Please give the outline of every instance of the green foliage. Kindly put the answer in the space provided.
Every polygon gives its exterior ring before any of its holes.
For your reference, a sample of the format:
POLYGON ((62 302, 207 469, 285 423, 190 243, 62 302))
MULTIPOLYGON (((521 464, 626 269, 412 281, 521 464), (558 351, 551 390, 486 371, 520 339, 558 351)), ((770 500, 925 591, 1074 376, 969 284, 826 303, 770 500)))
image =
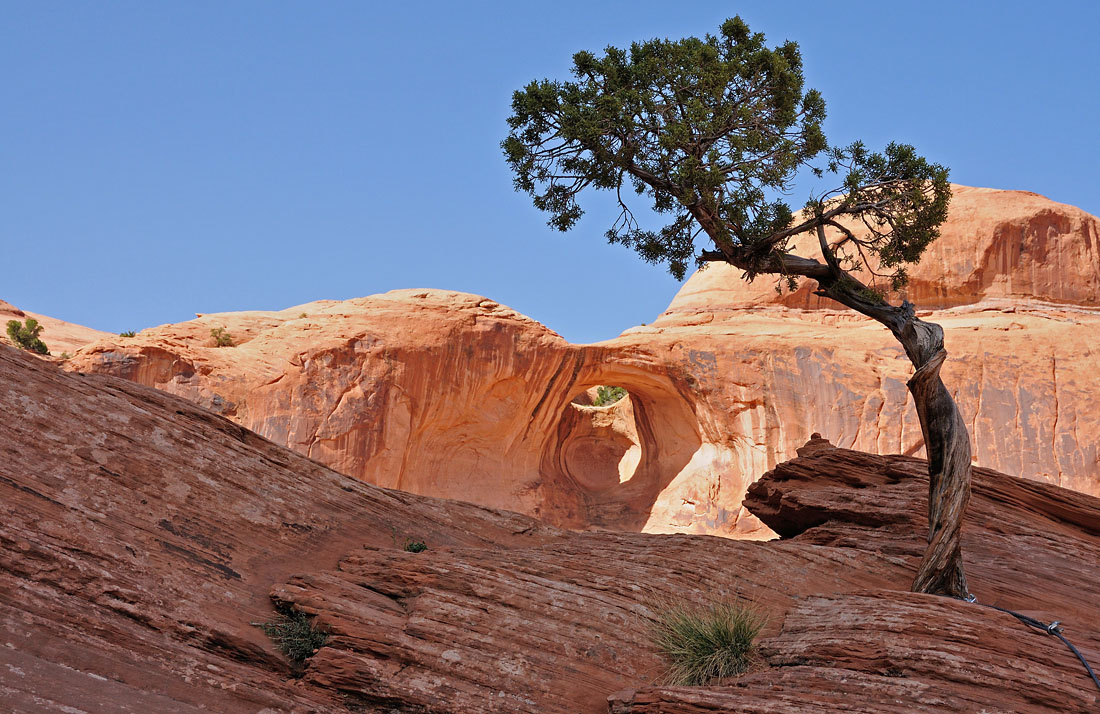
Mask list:
POLYGON ((66 351, 67 352, 63 352, 60 356, 60 359, 64 361, 67 360, 71 359, 71 354, 66 351))
POLYGON ((15 345, 23 349, 44 355, 50 354, 46 345, 39 337, 44 328, 33 318, 27 318, 24 324, 16 320, 7 321, 7 334, 15 345))
POLYGON ((306 312, 302 312, 298 317, 299 317, 299 319, 307 318, 308 316, 306 312))
POLYGON ((261 628, 266 635, 272 639, 277 648, 295 664, 302 664, 327 642, 329 635, 325 632, 314 627, 310 616, 300 611, 291 610, 284 612, 280 612, 273 621, 253 624, 261 628))
POLYGON ((210 329, 210 333, 217 347, 225 347, 234 346, 234 340, 224 327, 219 327, 210 329))
POLYGON ((535 206, 550 213, 550 226, 569 230, 583 214, 575 198, 587 187, 615 192, 622 212, 605 236, 611 241, 631 247, 650 263, 666 262, 674 276, 681 279, 694 252, 694 237, 702 227, 720 244, 752 243, 788 226, 792 213, 786 202, 768 197, 770 189, 786 190, 796 169, 827 147, 821 124, 825 116, 825 102, 816 90, 805 90, 800 51, 793 41, 769 50, 761 33, 752 34, 740 17, 724 21, 717 36, 633 43, 628 51, 610 46, 602 57, 579 51, 573 58, 575 81, 537 81, 514 93, 509 135, 501 145, 515 176, 515 187, 532 195, 535 206), (643 230, 622 196, 622 187, 649 198, 654 212, 671 216, 659 231, 643 230), (704 227, 697 225, 696 208, 705 208, 720 220, 704 227))
POLYGON ((750 608, 736 603, 721 603, 708 607, 668 606, 661 609, 652 629, 653 641, 669 665, 666 677, 670 684, 686 686, 702 686, 717 678, 736 676, 747 671, 757 659, 756 640, 764 624, 764 619, 750 608))
POLYGON ((593 406, 600 407, 607 406, 617 402, 627 395, 627 390, 618 386, 599 386, 597 389, 597 397, 593 402, 593 406))
POLYGON ((926 248, 940 235, 939 227, 947 218, 951 192, 947 169, 918 155, 912 146, 890 143, 882 153, 868 151, 860 141, 844 148, 830 149, 826 171, 844 175, 843 185, 808 201, 805 212, 818 217, 857 218, 861 229, 860 235, 834 222, 828 224, 843 232, 844 238, 834 249, 838 261, 846 270, 857 271, 867 268, 874 276, 886 278, 894 290, 904 286, 908 279, 906 265, 918 263, 926 248), (867 258, 870 253, 876 257, 877 267, 873 268, 867 258))
POLYGON ((121 337, 128 338, 136 336, 136 332, 131 330, 132 331, 126 331, 119 333, 120 338, 121 337))
POLYGON ((572 228, 583 214, 578 198, 589 190, 614 193, 620 212, 605 237, 635 250, 646 261, 664 264, 680 280, 696 252, 696 239, 703 233, 717 251, 706 259, 722 259, 744 269, 750 279, 759 272, 778 273, 793 289, 796 277, 789 268, 808 265, 787 259, 791 237, 826 226, 841 231, 843 221, 868 227, 871 238, 856 240, 850 230, 840 252, 845 260, 882 267, 893 288, 905 283, 905 265, 917 261, 945 218, 950 193, 946 168, 927 162, 909 146, 891 143, 882 154, 867 151, 860 142, 830 151, 822 128, 826 105, 817 90, 805 89, 801 56, 797 44, 790 41, 771 48, 738 17, 724 21, 717 35, 633 43, 627 50, 609 46, 602 56, 585 51, 573 55, 572 81, 536 80, 513 95, 509 134, 501 144, 517 190, 530 194, 536 207, 550 214, 549 225, 563 231, 572 228), (783 196, 803 168, 817 175, 838 174, 841 186, 814 196, 798 219, 783 196), (632 194, 642 196, 664 227, 644 229, 628 202, 632 194))
POLYGON ((407 552, 418 553, 428 550, 428 547, 424 541, 406 538, 403 545, 403 550, 407 552))

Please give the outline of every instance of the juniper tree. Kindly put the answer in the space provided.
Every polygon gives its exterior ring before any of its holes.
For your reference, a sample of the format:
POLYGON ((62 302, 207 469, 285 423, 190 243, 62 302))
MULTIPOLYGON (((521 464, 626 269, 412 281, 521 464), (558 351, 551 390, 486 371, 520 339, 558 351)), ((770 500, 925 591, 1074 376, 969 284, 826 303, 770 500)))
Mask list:
POLYGON ((829 147, 822 129, 826 106, 820 92, 805 88, 800 51, 793 41, 769 49, 762 34, 752 33, 740 17, 724 21, 717 35, 634 43, 627 49, 608 47, 601 57, 584 50, 573 55, 572 81, 535 80, 513 95, 509 134, 502 144, 517 190, 530 194, 536 207, 550 214, 549 225, 565 232, 583 215, 578 199, 596 190, 611 193, 620 211, 605 237, 636 251, 645 261, 664 264, 678 280, 692 263, 724 262, 741 269, 746 280, 769 274, 793 290, 801 278, 816 280, 816 293, 883 323, 899 341, 916 370, 909 383, 924 436, 930 481, 928 546, 912 588, 916 591, 962 596, 968 594, 960 556, 960 522, 969 498, 971 447, 966 425, 938 374, 946 356, 940 326, 917 319, 912 303, 890 304, 883 295, 906 285, 906 267, 917 262, 946 218, 950 196, 948 170, 921 157, 912 146, 893 143, 876 152, 857 142, 845 147, 829 147), (786 200, 794 181, 805 170, 831 187, 812 195, 797 214, 786 200), (635 213, 639 201, 648 205, 664 225, 656 230, 642 226, 635 213), (816 254, 794 254, 794 240, 805 235, 816 254), (868 285, 852 274, 871 275, 868 285))
POLYGON ((33 318, 27 318, 25 324, 15 320, 9 320, 6 325, 6 330, 9 337, 15 345, 23 349, 44 355, 50 354, 46 345, 39 337, 44 328, 33 318))

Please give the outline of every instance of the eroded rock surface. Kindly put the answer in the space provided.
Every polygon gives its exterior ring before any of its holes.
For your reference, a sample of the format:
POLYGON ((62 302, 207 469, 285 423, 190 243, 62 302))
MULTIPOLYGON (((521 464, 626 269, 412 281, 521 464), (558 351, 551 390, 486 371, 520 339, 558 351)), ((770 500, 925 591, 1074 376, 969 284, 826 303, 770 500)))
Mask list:
POLYGON ((0 345, 0 625, 0 712, 220 712, 345 711, 337 692, 303 692, 267 638, 249 622, 272 620, 274 613, 267 595, 272 584, 306 568, 333 566, 348 553, 367 544, 398 550, 403 537, 422 537, 437 547, 460 543, 502 547, 517 538, 540 541, 548 529, 526 517, 387 491, 340 475, 182 399, 120 379, 69 374, 16 349, 0 345))
MULTIPOLYGON (((785 612, 781 632, 762 643, 767 666, 719 688, 656 687, 621 692, 610 698, 612 714, 660 712, 670 714, 730 711, 776 714, 789 711, 856 712, 972 712, 1090 711, 1100 704, 1100 693, 1084 668, 1062 642, 986 605, 997 605, 1048 622, 1062 620, 1066 635, 1092 663, 1100 653, 1100 630, 1094 624, 1096 582, 1090 580, 1100 565, 1100 501, 1076 493, 980 469, 974 472, 974 494, 964 528, 964 562, 976 604, 933 596, 868 590, 802 598, 785 612)), ((801 457, 780 465, 751 487, 745 504, 774 530, 788 535, 787 547, 871 548, 883 559, 914 564, 923 546, 921 513, 924 461, 902 457, 877 457, 836 448, 817 438, 798 451, 801 457)))
MULTIPOLYGON (((940 309, 977 303, 991 298, 1033 300, 1079 306, 1100 307, 1100 219, 1073 206, 1054 202, 1036 193, 954 185, 948 220, 941 226, 941 237, 929 246, 919 264, 910 268, 910 281, 905 293, 909 300, 926 309, 940 309)), ((775 293, 775 281, 764 276, 750 284, 740 279, 741 271, 725 264, 714 264, 690 277, 663 317, 715 311, 732 306, 777 304, 808 309, 833 309, 836 303, 813 295, 815 281, 804 281, 796 292, 775 293)), ((793 244, 793 252, 810 257, 820 256, 815 236, 803 236, 793 244)), ((860 226, 851 226, 859 234, 860 226)))
MULTIPOLYGON (((729 450, 712 439, 705 445, 688 384, 695 378, 661 354, 645 349, 573 345, 535 321, 481 297, 444 291, 406 290, 341 302, 317 302, 276 313, 233 313, 205 316, 194 321, 145 330, 136 338, 100 342, 84 349, 68 368, 112 374, 175 393, 225 415, 267 437, 365 481, 417 493, 456 498, 518 510, 564 526, 641 530, 651 519, 651 509, 672 480, 705 469, 711 472, 729 450), (572 399, 595 385, 621 384, 630 390, 630 399, 603 409, 571 403, 572 399), (215 347, 209 331, 223 326, 236 342, 234 347, 215 347)), ((741 493, 751 478, 739 473, 729 499, 705 514, 714 530, 734 527, 741 493)), ((700 516, 689 512, 682 521, 688 527, 700 516)))
MULTIPOLYGON (((752 487, 747 505, 788 540, 757 542, 698 536, 560 531, 521 515, 382 489, 341 475, 178 398, 118 378, 71 374, 8 347, 0 351, 0 644, 0 709, 16 712, 549 712, 696 712, 737 710, 1092 712, 1100 702, 1078 661, 1056 641, 990 608, 906 592, 924 545, 924 464, 919 459, 863 455, 815 440, 752 487), (767 613, 762 669, 724 686, 687 690, 654 686, 664 667, 647 634, 655 612, 665 601, 704 603, 740 596, 767 613), (315 616, 332 637, 309 661, 300 680, 253 623, 272 617, 270 598, 315 616), (405 537, 423 538, 430 547, 420 554, 401 550, 405 537)), ((963 541, 966 568, 978 600, 1064 623, 1071 640, 1095 663, 1100 656, 1094 605, 1100 598, 1100 500, 978 468, 963 541)))

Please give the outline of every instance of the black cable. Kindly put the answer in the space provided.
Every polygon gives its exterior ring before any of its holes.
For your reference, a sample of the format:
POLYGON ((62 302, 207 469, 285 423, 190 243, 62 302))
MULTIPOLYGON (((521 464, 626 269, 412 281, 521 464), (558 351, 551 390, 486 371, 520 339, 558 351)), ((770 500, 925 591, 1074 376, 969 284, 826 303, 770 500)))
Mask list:
POLYGON ((1062 633, 1059 620, 1048 624, 1036 619, 1011 610, 990 604, 978 603, 975 595, 970 595, 965 601, 985 606, 1011 615, 1027 625, 1055 636, 1062 641, 1081 662, 1096 685, 1100 689, 1100 680, 1082 654, 1062 633))

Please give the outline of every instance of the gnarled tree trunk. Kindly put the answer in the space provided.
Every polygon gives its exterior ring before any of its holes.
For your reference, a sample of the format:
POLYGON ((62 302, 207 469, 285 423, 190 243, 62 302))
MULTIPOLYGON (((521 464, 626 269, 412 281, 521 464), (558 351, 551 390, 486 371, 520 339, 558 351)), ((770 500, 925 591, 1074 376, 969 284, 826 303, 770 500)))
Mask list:
POLYGON ((929 481, 928 515, 929 519, 928 544, 911 589, 918 592, 966 598, 969 594, 961 558, 961 532, 962 520, 971 495, 971 446, 969 434, 955 401, 940 378, 940 370, 946 358, 943 329, 937 324, 925 322, 916 317, 913 303, 904 300, 901 306, 892 306, 868 291, 865 286, 841 269, 825 235, 824 226, 819 223, 815 228, 829 275, 818 278, 819 294, 833 299, 884 324, 902 345, 916 371, 907 385, 913 397, 922 431, 928 463, 929 481))
POLYGON ((947 356, 944 346, 943 331, 939 325, 925 322, 916 317, 913 305, 907 301, 899 307, 869 301, 846 286, 846 280, 822 282, 819 292, 879 321, 888 327, 902 345, 916 371, 907 385, 914 399, 927 454, 929 477, 928 515, 929 519, 928 545, 912 587, 913 591, 965 598, 969 595, 961 557, 961 524, 971 493, 971 445, 968 430, 955 401, 940 378, 940 370, 947 356))

